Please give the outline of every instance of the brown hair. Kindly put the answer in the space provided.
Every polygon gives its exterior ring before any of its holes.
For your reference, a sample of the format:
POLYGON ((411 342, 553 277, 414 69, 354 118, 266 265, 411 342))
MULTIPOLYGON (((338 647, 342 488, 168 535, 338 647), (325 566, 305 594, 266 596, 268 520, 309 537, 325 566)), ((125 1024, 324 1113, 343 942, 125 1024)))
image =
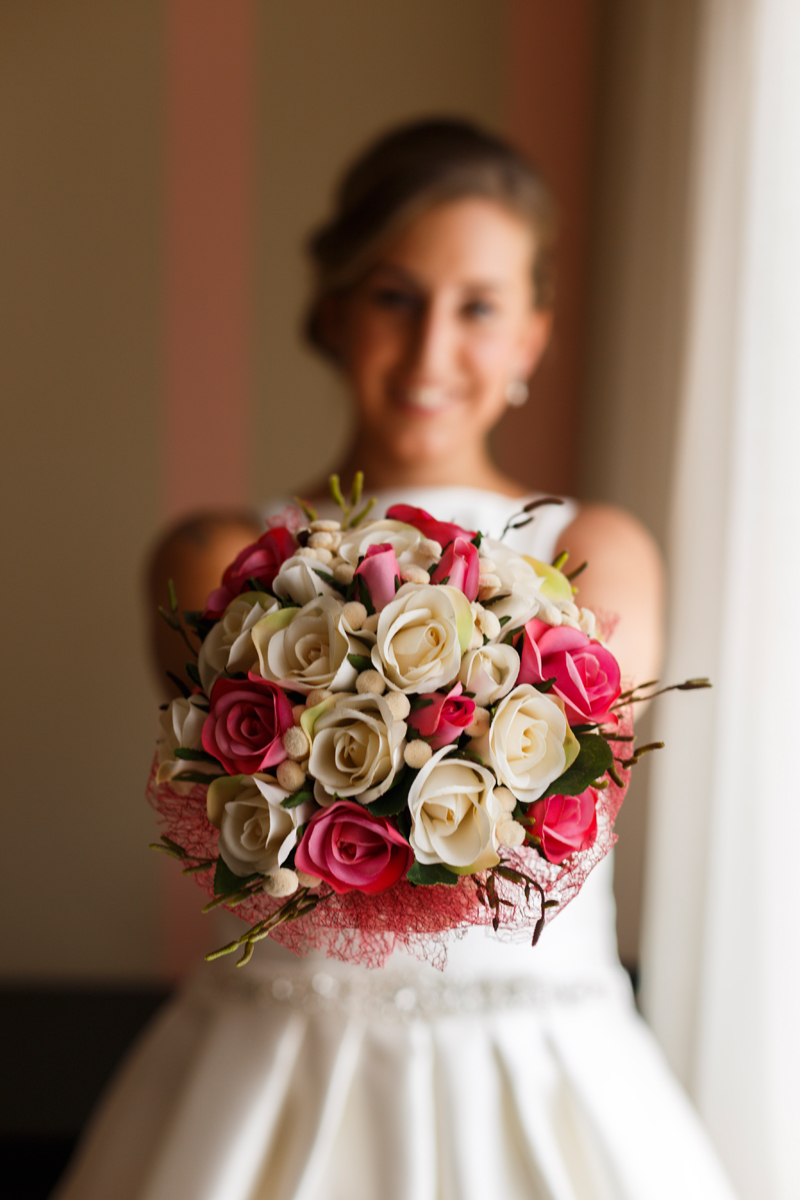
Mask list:
POLYGON ((338 189, 332 218, 313 233, 307 245, 315 274, 312 298, 305 322, 305 334, 314 347, 330 357, 331 351, 324 337, 322 311, 325 301, 344 293, 360 280, 380 247, 417 216, 441 202, 475 196, 496 200, 522 219, 532 231, 536 242, 533 269, 534 302, 539 309, 552 305, 552 254, 555 231, 555 213, 551 196, 539 172, 513 147, 469 122, 461 119, 427 119, 397 127, 370 145, 345 174, 338 189))

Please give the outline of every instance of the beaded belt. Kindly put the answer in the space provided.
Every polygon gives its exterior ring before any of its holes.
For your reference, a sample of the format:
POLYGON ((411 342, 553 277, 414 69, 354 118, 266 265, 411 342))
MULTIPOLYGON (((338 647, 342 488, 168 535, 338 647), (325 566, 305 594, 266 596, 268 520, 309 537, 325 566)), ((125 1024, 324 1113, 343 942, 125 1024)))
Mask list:
POLYGON ((270 976, 248 976, 246 971, 202 981, 200 990, 215 997, 231 998, 268 1007, 285 1006, 311 1014, 338 1013, 359 1019, 408 1022, 460 1015, 479 1015, 503 1010, 579 1003, 608 995, 608 988, 598 981, 555 982, 533 977, 517 977, 457 981, 386 972, 370 972, 362 977, 348 978, 320 970, 312 974, 286 971, 270 976))

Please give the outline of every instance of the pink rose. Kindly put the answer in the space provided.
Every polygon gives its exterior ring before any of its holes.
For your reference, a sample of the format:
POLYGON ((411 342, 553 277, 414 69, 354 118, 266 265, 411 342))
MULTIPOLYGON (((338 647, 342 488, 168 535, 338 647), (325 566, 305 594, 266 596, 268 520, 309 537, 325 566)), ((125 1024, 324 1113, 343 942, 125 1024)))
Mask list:
POLYGON ((369 546, 364 557, 355 570, 355 578, 363 580, 375 611, 380 612, 390 601, 394 600, 397 588, 400 582, 400 570, 394 549, 388 542, 369 546))
POLYGON ((203 616, 216 619, 222 615, 230 602, 249 587, 248 581, 251 577, 257 579, 264 590, 270 589, 283 562, 294 555, 298 549, 295 538, 286 527, 280 526, 267 530, 257 541, 244 548, 224 572, 221 586, 209 594, 203 616))
POLYGON ((534 617, 525 624, 521 645, 516 643, 522 660, 517 684, 535 684, 554 677, 553 692, 564 701, 567 719, 572 724, 597 723, 611 719, 609 709, 621 692, 620 671, 616 658, 601 644, 570 626, 550 626, 534 617))
POLYGON ((373 894, 385 891, 406 875, 414 860, 414 855, 408 843, 386 818, 373 817, 359 803, 340 801, 331 806, 320 810, 313 816, 296 851, 295 862, 297 869, 321 878, 340 894, 355 890, 373 894))
POLYGON ((437 692, 420 697, 433 703, 412 710, 407 718, 407 724, 417 729, 435 751, 455 741, 474 720, 475 700, 461 695, 463 684, 457 683, 448 694, 437 692))
POLYGON ((542 852, 548 861, 559 865, 571 853, 588 849, 594 844, 597 835, 596 794, 594 789, 588 788, 578 796, 553 795, 536 801, 527 807, 527 817, 533 824, 531 832, 540 839, 542 852))
POLYGON ((281 740, 283 733, 294 724, 290 699, 276 684, 253 675, 247 680, 218 679, 211 690, 210 711, 203 726, 201 738, 205 751, 218 759, 228 773, 250 775, 281 762, 287 756, 281 740))
POLYGON ((479 588, 479 558, 476 546, 464 537, 456 537, 446 548, 430 581, 435 584, 442 583, 446 580, 452 586, 462 591, 470 602, 476 600, 479 588))
POLYGON ((469 541, 476 536, 475 531, 468 531, 453 523, 438 521, 430 514, 426 510, 405 504, 398 504, 390 507, 386 513, 387 518, 397 520, 412 526, 422 533, 424 537, 434 540, 444 547, 456 538, 461 537, 469 541))

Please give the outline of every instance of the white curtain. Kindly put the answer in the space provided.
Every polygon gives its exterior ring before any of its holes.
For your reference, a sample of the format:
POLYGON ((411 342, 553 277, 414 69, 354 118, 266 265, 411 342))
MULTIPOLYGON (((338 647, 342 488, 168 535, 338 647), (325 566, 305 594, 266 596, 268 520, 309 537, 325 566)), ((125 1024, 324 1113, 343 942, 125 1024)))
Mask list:
POLYGON ((689 334, 682 394, 670 540, 672 677, 708 673, 715 691, 666 698, 655 722, 668 745, 657 764, 648 852, 643 959, 643 1006, 674 1067, 693 1097, 744 1200, 796 1200, 800 1193, 800 597, 800 2, 796 0, 706 0, 698 70, 692 195, 689 334))

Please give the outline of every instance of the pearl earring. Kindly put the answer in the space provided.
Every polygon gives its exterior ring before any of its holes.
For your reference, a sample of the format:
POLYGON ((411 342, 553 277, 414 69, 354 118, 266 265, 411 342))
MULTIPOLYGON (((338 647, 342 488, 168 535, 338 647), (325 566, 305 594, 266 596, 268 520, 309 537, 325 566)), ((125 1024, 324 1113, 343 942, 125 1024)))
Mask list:
POLYGON ((529 394, 529 389, 527 384, 524 379, 516 379, 508 381, 505 391, 505 398, 510 406, 519 407, 525 404, 529 394))

